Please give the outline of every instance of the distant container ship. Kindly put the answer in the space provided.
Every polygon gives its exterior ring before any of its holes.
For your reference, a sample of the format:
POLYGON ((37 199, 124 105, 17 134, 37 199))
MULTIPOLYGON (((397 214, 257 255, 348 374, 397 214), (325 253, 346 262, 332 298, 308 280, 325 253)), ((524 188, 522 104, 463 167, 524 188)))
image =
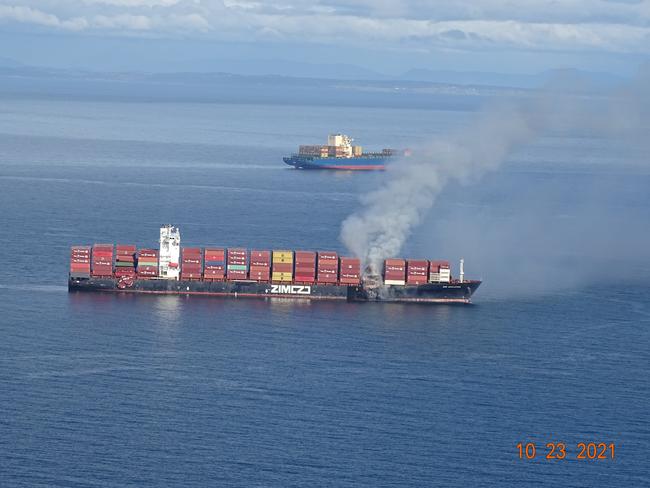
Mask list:
POLYGON ((334 299, 352 301, 418 302, 428 303, 468 303, 481 282, 464 278, 462 259, 459 278, 452 277, 449 263, 445 261, 402 259, 385 259, 381 276, 362 276, 360 259, 340 256, 334 251, 252 250, 243 248, 199 247, 180 247, 180 230, 170 224, 160 228, 159 248, 138 248, 134 245, 95 244, 91 246, 72 246, 70 256, 69 291, 115 292, 134 293, 200 295, 239 297, 308 299, 334 299))
POLYGON ((392 149, 384 149, 380 152, 363 153, 362 146, 352 145, 353 139, 343 134, 329 134, 327 145, 301 145, 297 154, 282 158, 285 163, 298 169, 319 169, 342 170, 384 170, 386 165, 390 160, 402 155, 408 155, 408 151, 399 151, 392 149))

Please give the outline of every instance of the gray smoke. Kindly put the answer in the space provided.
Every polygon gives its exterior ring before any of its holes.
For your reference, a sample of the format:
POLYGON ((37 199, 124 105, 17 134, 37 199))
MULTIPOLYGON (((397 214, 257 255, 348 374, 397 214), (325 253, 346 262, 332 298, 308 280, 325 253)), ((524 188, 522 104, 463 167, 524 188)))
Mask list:
POLYGON ((386 182, 378 189, 362 197, 360 208, 342 223, 341 240, 349 251, 360 257, 376 274, 384 258, 399 256, 405 243, 432 207, 442 190, 451 182, 466 184, 481 178, 485 173, 498 169, 514 150, 533 141, 544 134, 581 130, 608 137, 641 130, 645 135, 640 140, 648 141, 643 101, 647 101, 648 73, 642 73, 633 84, 618 92, 605 94, 581 93, 576 87, 557 81, 539 94, 492 103, 477 115, 472 123, 459 132, 436 138, 429 145, 415 150, 411 156, 393 164, 387 172, 386 182))

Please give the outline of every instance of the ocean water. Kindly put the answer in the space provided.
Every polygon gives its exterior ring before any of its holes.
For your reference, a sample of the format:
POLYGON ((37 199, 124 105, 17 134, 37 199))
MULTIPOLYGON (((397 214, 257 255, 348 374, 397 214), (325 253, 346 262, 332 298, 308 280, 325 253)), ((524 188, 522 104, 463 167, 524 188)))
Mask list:
POLYGON ((650 174, 622 144, 578 135, 548 137, 516 152, 502 169, 465 186, 450 185, 410 240, 405 254, 467 261, 467 274, 485 279, 471 306, 419 306, 68 294, 66 286, 69 245, 116 241, 153 247, 161 222, 180 225, 184 244, 344 250, 337 238, 341 221, 358 207, 358 198, 390 175, 295 171, 285 167, 280 158, 301 143, 319 143, 332 129, 351 133, 363 147, 407 146, 468 124, 472 111, 417 110, 266 105, 5 99, 0 106, 0 191, 2 268, 0 289, 0 486, 135 486, 355 486, 649 486, 650 308, 648 229, 650 174), (578 442, 615 443, 615 460, 577 460, 578 442), (546 460, 546 442, 565 442, 567 460, 546 460), (518 442, 534 442, 539 452, 534 460, 519 460, 518 442))

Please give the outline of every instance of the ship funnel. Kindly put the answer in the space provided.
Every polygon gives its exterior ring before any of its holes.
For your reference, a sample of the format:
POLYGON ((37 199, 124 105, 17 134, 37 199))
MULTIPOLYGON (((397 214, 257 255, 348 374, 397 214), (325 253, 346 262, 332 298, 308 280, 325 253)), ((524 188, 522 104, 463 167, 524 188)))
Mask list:
POLYGON ((461 283, 465 282, 464 281, 464 259, 461 258, 460 261, 460 267, 459 278, 461 283))

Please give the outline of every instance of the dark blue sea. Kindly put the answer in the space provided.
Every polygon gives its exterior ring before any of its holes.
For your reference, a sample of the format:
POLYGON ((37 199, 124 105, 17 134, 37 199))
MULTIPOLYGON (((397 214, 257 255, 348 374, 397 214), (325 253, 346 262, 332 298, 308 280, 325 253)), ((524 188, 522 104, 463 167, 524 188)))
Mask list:
POLYGON ((405 147, 465 126, 475 114, 467 109, 452 110, 201 103, 25 99, 3 99, 0 105, 0 487, 97 487, 224 486, 247 487, 600 486, 649 487, 650 397, 650 169, 624 141, 597 139, 584 134, 549 135, 515 151, 500 169, 464 184, 450 183, 410 240, 404 256, 466 260, 466 275, 485 280, 470 306, 435 306, 69 294, 66 286, 69 245, 114 242, 155 246, 160 223, 179 225, 184 245, 220 245, 268 248, 343 249, 338 237, 341 221, 359 206, 359 197, 391 175, 292 171, 280 159, 301 144, 322 143, 328 132, 345 131, 365 148, 405 147), (615 459, 577 460, 579 442, 615 444, 615 459), (545 459, 547 442, 566 443, 566 459, 545 459), (517 443, 535 442, 538 454, 531 460, 519 459, 517 443))

